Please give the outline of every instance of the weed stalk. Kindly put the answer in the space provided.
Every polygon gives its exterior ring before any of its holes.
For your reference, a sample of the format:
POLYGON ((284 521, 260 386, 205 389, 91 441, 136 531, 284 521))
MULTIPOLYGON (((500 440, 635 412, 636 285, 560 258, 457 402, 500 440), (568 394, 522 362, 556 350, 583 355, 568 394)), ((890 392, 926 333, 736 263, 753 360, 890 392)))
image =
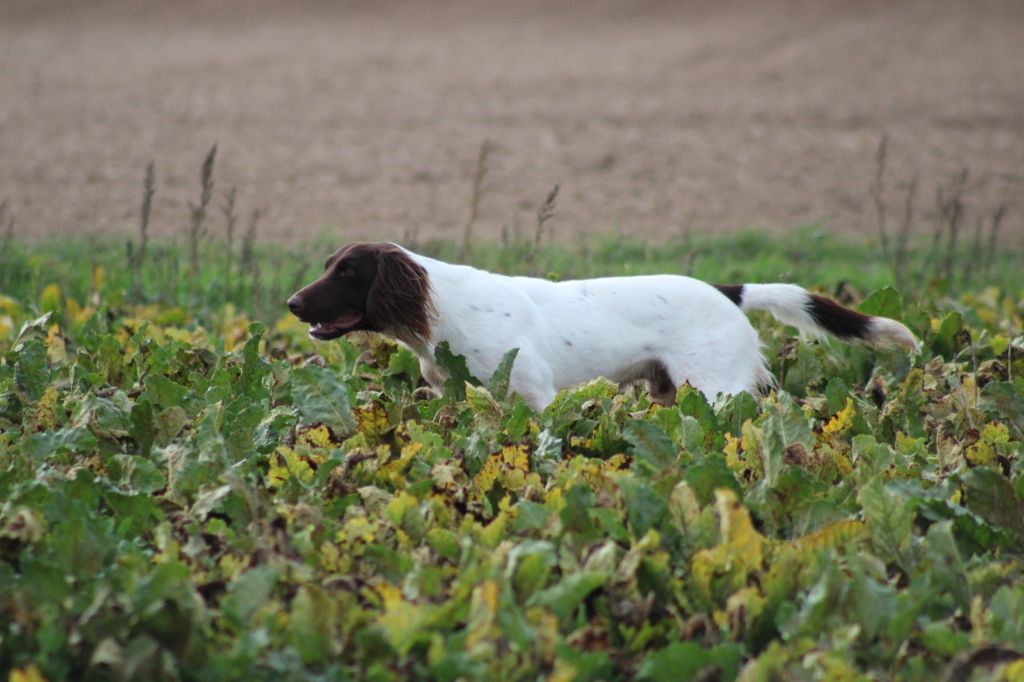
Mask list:
POLYGON ((149 228, 153 198, 155 194, 155 162, 151 160, 147 166, 144 180, 143 195, 140 209, 139 230, 139 245, 135 249, 132 242, 128 242, 129 259, 132 275, 132 299, 138 303, 142 298, 142 270, 149 240, 149 228))
POLYGON ((198 289, 198 283, 200 271, 200 245, 206 234, 206 216, 212 198, 214 181, 213 176, 217 147, 214 143, 205 158, 201 170, 201 192, 198 204, 190 204, 190 219, 188 235, 189 245, 190 282, 194 294, 198 289))
POLYGON ((560 188, 560 184, 555 184, 537 211, 536 220, 536 227, 530 253, 528 260, 530 274, 537 275, 536 268, 536 263, 540 247, 540 243, 544 233, 545 224, 551 220, 554 216, 557 205, 557 199, 560 188))
POLYGON ((234 235, 237 222, 236 204, 237 188, 233 186, 225 195, 222 210, 225 219, 226 249, 224 264, 225 287, 227 299, 232 301, 233 288, 232 271, 234 252, 234 235))
POLYGON ((460 261, 464 261, 467 257, 472 242, 473 230, 478 218, 480 205, 484 190, 484 183, 488 170, 487 162, 493 146, 488 140, 484 140, 480 147, 474 173, 469 215, 465 226, 461 245, 458 256, 460 261))

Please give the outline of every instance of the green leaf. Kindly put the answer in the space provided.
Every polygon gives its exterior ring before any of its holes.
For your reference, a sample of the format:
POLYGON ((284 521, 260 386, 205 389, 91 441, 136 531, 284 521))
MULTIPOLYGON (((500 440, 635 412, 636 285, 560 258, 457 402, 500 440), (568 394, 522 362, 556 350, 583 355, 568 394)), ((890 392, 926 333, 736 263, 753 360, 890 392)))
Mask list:
POLYGON ((339 653, 341 644, 337 631, 337 602, 318 586, 302 585, 291 605, 291 617, 289 621, 290 640, 304 663, 314 663, 322 661, 339 653))
POLYGON ((516 513, 512 527, 513 532, 518 534, 530 530, 537 530, 542 528, 546 525, 551 514, 551 512, 545 505, 527 500, 521 500, 515 505, 516 513))
POLYGON ((222 600, 222 610, 227 621, 240 630, 251 627, 250 621, 256 612, 268 604, 270 597, 279 575, 278 569, 272 566, 262 565, 245 571, 232 581, 228 587, 228 595, 222 600))
POLYGON ((642 480, 626 474, 619 474, 614 477, 622 492, 626 505, 628 521, 635 538, 643 537, 650 529, 658 527, 667 518, 668 508, 666 500, 642 480))
POLYGON ((956 311, 950 311, 943 319, 938 330, 930 340, 930 346, 936 353, 948 360, 952 360, 957 351, 959 343, 957 339, 958 333, 963 327, 963 320, 961 314, 956 311))
POLYGON ((146 380, 146 390, 143 396, 150 402, 163 410, 184 406, 186 397, 189 392, 188 388, 162 375, 157 374, 149 376, 146 380))
POLYGON ((145 456, 149 454, 156 437, 156 424, 152 405, 146 400, 139 400, 132 406, 129 418, 129 434, 139 447, 139 454, 145 456))
POLYGON ((967 472, 962 478, 965 494, 965 502, 967 507, 993 525, 1009 532, 1024 542, 1024 502, 1016 494, 1009 480, 996 469, 988 467, 976 467, 967 472))
POLYGON ((45 346, 42 341, 33 338, 24 343, 14 355, 16 359, 14 366, 14 386, 21 400, 26 403, 34 403, 39 400, 51 379, 50 371, 47 362, 45 346))
POLYGON ((943 521, 930 526, 924 541, 924 554, 928 560, 927 573, 918 577, 927 579, 938 587, 940 591, 952 595, 963 612, 969 612, 971 595, 966 572, 954 538, 952 521, 943 521))
POLYGON ((492 428, 496 428, 500 425, 502 416, 501 408, 487 388, 480 386, 475 386, 467 381, 464 387, 466 401, 475 416, 484 424, 492 428))
POLYGON ((1014 423, 1019 431, 1024 431, 1024 379, 1017 377, 1012 383, 993 381, 983 387, 982 395, 989 408, 995 410, 1004 418, 1014 423))
POLYGON ((553 568, 557 563, 557 555, 555 545, 546 541, 530 541, 514 546, 509 553, 506 572, 511 575, 513 585, 518 599, 523 601, 535 594, 544 587, 553 568))
POLYGON ((865 520, 868 524, 872 543, 888 558, 896 562, 908 574, 911 563, 910 549, 911 539, 911 528, 915 515, 915 507, 902 495, 890 486, 885 485, 880 479, 875 478, 862 488, 858 499, 863 508, 865 520))
POLYGON ((435 348, 434 357, 439 367, 446 372, 447 376, 443 388, 445 397, 450 401, 455 402, 465 400, 465 384, 480 385, 480 381, 471 375, 467 367, 465 357, 453 354, 447 341, 443 341, 435 348))
POLYGON ((419 381, 421 376, 421 371, 419 359, 410 349, 403 347, 399 347, 396 351, 391 354, 387 368, 383 373, 386 376, 395 376, 406 375, 410 378, 412 387, 415 387, 419 381))
POLYGON ((312 365, 308 365, 293 370, 291 376, 292 398, 304 421, 312 424, 321 423, 329 427, 338 435, 348 434, 355 429, 355 421, 349 405, 347 390, 333 370, 312 365))
POLYGON ((113 480, 133 492, 144 494, 149 494, 166 487, 166 479, 163 473, 150 461, 144 457, 133 455, 115 455, 107 460, 107 465, 113 480))
POLYGON ((643 465, 648 472, 656 472, 673 465, 676 460, 678 452, 675 446, 667 435, 662 430, 652 423, 638 420, 631 420, 623 430, 623 436, 632 446, 630 452, 634 457, 634 461, 643 465))
POLYGON ((595 498, 593 491, 587 486, 582 484, 578 484, 571 487, 565 494, 565 504, 560 513, 560 515, 565 531, 575 533, 588 537, 593 534, 594 527, 590 517, 590 510, 593 505, 595 498))
POLYGON ((131 427, 130 416, 133 404, 122 391, 116 391, 111 398, 105 398, 92 394, 88 394, 79 405, 71 419, 74 426, 86 426, 99 438, 118 439, 129 435, 131 427))
POLYGON ((188 423, 188 416, 183 408, 179 407, 171 407, 161 412, 155 416, 156 436, 156 441, 162 445, 166 445, 181 432, 188 423))
POLYGON ((875 291, 862 301, 859 307, 860 312, 869 315, 886 317, 894 319, 901 319, 903 312, 903 304, 901 294, 892 287, 884 287, 875 291))
POLYGON ((605 584, 609 574, 603 571, 581 571, 568 576, 549 588, 533 595, 527 602, 527 606, 539 606, 549 609, 561 620, 567 619, 581 602, 593 591, 605 584))
POLYGON ((657 682, 664 680, 688 680, 702 678, 702 671, 713 670, 715 679, 731 680, 735 678, 744 659, 743 647, 736 644, 722 644, 705 650, 693 642, 674 642, 663 649, 647 655, 641 663, 637 671, 637 680, 649 680, 657 682))
POLYGON ((95 449, 98 443, 96 437, 87 429, 83 427, 70 427, 56 431, 36 433, 28 436, 22 441, 22 451, 29 456, 41 460, 59 452, 80 453, 88 453, 95 449))
POLYGON ((787 394, 781 394, 778 400, 771 405, 770 410, 763 423, 764 436, 762 442, 762 454, 765 484, 770 488, 775 485, 784 465, 784 457, 788 448, 796 444, 804 445, 804 450, 809 452, 813 449, 814 437, 801 410, 787 394))
POLYGON ((752 395, 746 392, 726 397, 718 410, 717 421, 732 434, 738 436, 741 432, 743 423, 748 419, 752 420, 756 418, 758 413, 758 403, 752 395))
POLYGON ((501 401, 506 398, 509 390, 510 377, 514 362, 519 352, 519 348, 512 348, 504 354, 496 369, 489 379, 487 385, 488 389, 495 399, 501 401))
POLYGON ((688 465, 684 475, 686 481, 693 491, 702 506, 709 504, 714 498, 714 490, 721 488, 728 488, 740 495, 742 491, 741 486, 736 479, 733 471, 728 467, 725 457, 717 453, 713 453, 697 459, 688 465))
POLYGON ((451 531, 440 527, 433 527, 426 533, 426 540, 430 547, 442 557, 450 561, 457 561, 460 555, 461 551, 457 535, 451 531))
POLYGON ((239 392, 251 398, 256 397, 261 397, 267 393, 262 384, 264 379, 270 374, 272 369, 270 364, 259 351, 259 344, 266 331, 266 324, 255 322, 250 325, 248 330, 250 336, 245 345, 243 352, 244 361, 237 385, 239 392))

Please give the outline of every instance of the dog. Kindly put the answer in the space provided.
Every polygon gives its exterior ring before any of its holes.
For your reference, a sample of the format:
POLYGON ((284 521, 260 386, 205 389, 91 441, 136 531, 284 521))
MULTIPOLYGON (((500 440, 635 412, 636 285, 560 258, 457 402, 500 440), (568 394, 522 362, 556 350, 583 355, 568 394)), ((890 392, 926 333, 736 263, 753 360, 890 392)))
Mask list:
POLYGON ((419 255, 392 243, 355 243, 339 249, 326 260, 323 275, 288 298, 289 311, 308 325, 311 338, 328 341, 358 330, 382 333, 408 345, 419 356, 424 378, 439 389, 447 376, 435 361, 434 348, 446 340, 453 353, 464 356, 470 373, 481 378, 490 377, 508 349, 519 348, 510 376, 510 387, 538 412, 550 403, 558 391, 601 376, 621 384, 647 382, 652 400, 664 405, 674 402, 677 387, 687 382, 713 400, 720 394, 757 393, 774 384, 762 353, 760 340, 745 312, 761 309, 805 333, 816 336, 830 335, 875 346, 917 347, 913 333, 897 320, 865 315, 792 284, 713 285, 689 277, 672 275, 613 277, 556 282, 536 278, 496 274, 419 255))

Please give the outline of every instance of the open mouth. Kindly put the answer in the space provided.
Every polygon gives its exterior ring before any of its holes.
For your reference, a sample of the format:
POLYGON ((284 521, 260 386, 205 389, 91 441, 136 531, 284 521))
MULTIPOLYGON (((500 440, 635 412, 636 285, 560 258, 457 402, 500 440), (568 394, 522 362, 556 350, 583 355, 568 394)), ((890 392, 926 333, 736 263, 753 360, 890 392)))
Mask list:
POLYGON ((312 338, 319 340, 329 340, 337 338, 354 329, 363 319, 363 314, 357 311, 353 311, 342 315, 335 319, 327 322, 319 322, 310 325, 309 334, 312 338))

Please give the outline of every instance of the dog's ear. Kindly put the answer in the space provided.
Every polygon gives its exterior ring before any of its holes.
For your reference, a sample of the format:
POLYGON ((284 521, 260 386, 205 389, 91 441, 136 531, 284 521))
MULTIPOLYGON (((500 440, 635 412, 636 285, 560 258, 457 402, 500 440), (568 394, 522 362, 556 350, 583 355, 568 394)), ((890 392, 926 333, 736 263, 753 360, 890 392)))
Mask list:
POLYGON ((430 321, 433 311, 430 293, 429 279, 425 270, 400 249, 392 246, 383 246, 378 250, 376 276, 368 294, 366 309, 367 318, 378 329, 400 338, 412 336, 426 339, 430 338, 430 321))

